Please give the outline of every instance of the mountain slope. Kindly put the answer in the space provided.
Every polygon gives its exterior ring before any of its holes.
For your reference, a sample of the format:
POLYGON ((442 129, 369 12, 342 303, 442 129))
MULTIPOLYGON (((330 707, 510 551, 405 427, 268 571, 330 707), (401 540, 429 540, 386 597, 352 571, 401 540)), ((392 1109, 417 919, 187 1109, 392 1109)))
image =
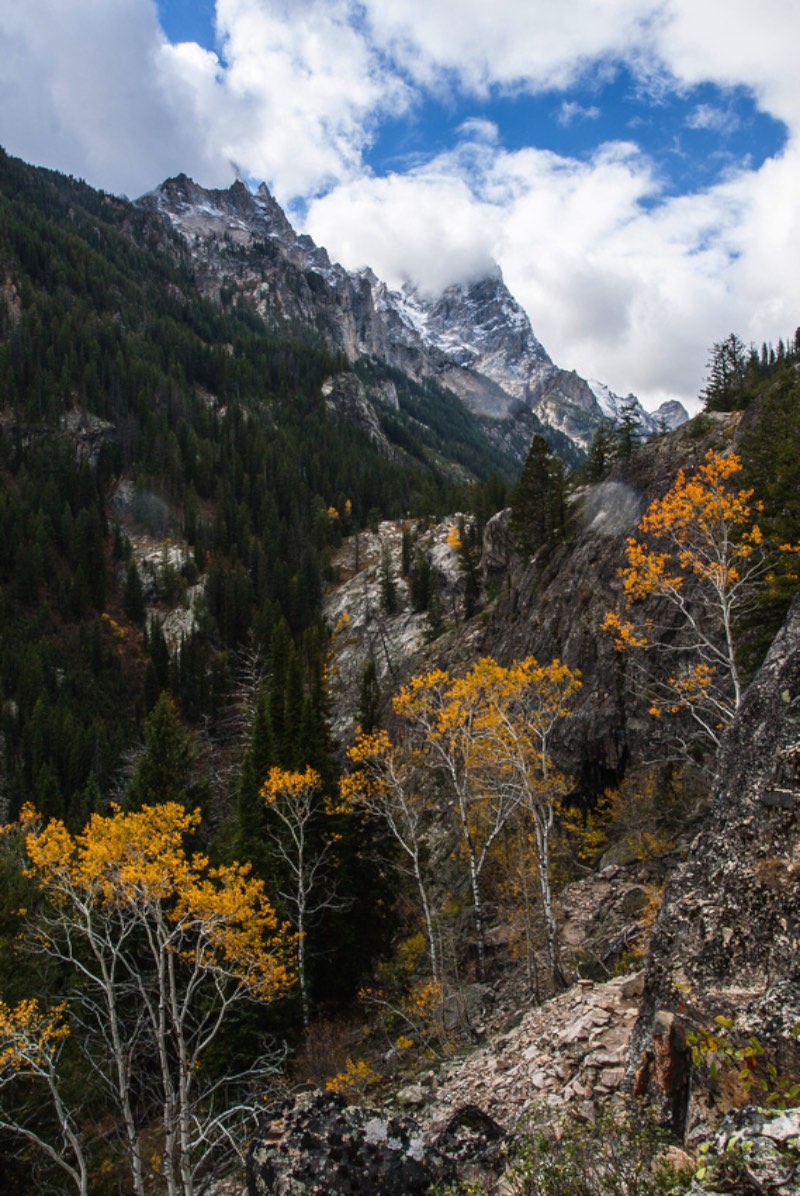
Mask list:
MULTIPOLYGON (((532 411, 541 427, 561 433, 580 451, 587 449, 592 433, 608 419, 617 420, 624 401, 601 384, 592 384, 554 364, 534 333, 529 318, 505 286, 499 268, 485 278, 449 287, 439 296, 426 296, 410 285, 394 292, 367 269, 352 274, 336 263, 307 236, 298 236, 263 183, 253 194, 239 181, 227 190, 207 191, 183 175, 169 180, 138 202, 143 209, 164 215, 184 240, 197 266, 201 288, 225 304, 238 292, 273 327, 301 327, 315 332, 328 347, 344 353, 351 363, 368 356, 419 381, 432 378, 458 395, 473 412, 496 419, 509 420, 522 408, 532 411)), ((648 415, 632 395, 626 401, 647 435, 658 429, 658 419, 648 415)), ((681 421, 681 411, 671 410, 672 426, 681 421)))
MULTIPOLYGON (((275 628, 285 623, 298 643, 318 635, 321 580, 344 525, 362 527, 370 513, 426 516, 458 506, 469 480, 508 468, 509 456, 489 445, 478 421, 453 394, 399 375, 375 383, 401 395, 413 414, 396 413, 387 399, 377 420, 344 356, 310 340, 269 332, 249 305, 211 303, 199 293, 185 242, 157 215, 52 172, 35 169, 0 153, 0 605, 5 629, 0 654, 3 795, 11 817, 25 799, 76 823, 113 781, 123 751, 130 745, 160 690, 169 689, 194 722, 217 710, 229 685, 234 655, 244 647, 266 654, 275 628)), ((302 685, 322 718, 311 662, 302 685)))

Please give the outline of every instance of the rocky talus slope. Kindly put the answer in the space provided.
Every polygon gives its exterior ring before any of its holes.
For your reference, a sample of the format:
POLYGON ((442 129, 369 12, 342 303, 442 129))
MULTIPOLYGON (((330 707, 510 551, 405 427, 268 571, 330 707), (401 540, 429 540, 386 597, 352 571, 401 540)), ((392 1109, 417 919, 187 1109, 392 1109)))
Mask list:
POLYGON ((642 973, 633 973, 602 983, 583 980, 545 1004, 528 1010, 514 1028, 500 1034, 462 1060, 441 1066, 427 1091, 423 1085, 401 1090, 399 1097, 404 1104, 420 1106, 419 1118, 431 1131, 441 1128, 459 1107, 476 1103, 505 1127, 523 1130, 529 1120, 543 1112, 554 1116, 570 1107, 591 1118, 596 1102, 602 1102, 621 1089, 631 1035, 637 1016, 642 988, 642 973))

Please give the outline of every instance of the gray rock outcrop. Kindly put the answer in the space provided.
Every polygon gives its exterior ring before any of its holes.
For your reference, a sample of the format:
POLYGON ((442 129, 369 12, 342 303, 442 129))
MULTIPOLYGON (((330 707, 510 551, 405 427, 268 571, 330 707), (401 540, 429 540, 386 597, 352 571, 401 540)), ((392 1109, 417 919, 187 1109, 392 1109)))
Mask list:
POLYGON ((755 1037, 781 1072, 796 1078, 800 1075, 800 1054, 792 1028, 800 1022, 800 681, 800 602, 797 598, 722 745, 712 814, 669 883, 651 944, 642 1009, 633 1040, 630 1065, 638 1093, 658 1102, 676 1130, 689 1132, 735 1102, 736 1093, 725 1094, 724 1085, 704 1084, 692 1068, 686 1045, 687 1032, 712 1025, 718 1015, 731 1020, 730 1039, 740 1042, 755 1037))
POLYGON ((434 1184, 453 1181, 463 1174, 486 1174, 495 1169, 506 1133, 491 1117, 472 1105, 456 1110, 439 1133, 424 1135, 414 1119, 364 1107, 347 1105, 341 1095, 325 1092, 315 1092, 285 1101, 266 1113, 262 1128, 253 1141, 247 1160, 247 1196, 306 1196, 312 1192, 327 1196, 424 1196, 434 1184))

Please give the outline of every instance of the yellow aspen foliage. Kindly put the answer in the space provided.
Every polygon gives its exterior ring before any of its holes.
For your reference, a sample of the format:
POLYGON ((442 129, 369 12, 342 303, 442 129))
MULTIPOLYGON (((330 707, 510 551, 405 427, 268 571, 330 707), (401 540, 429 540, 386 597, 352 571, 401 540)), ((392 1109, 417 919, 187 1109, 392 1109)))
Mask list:
POLYGON ((326 1090, 336 1093, 340 1093, 350 1097, 356 1097, 362 1095, 367 1088, 380 1080, 380 1075, 372 1066, 362 1059, 354 1060, 348 1057, 344 1070, 326 1081, 325 1086, 326 1090))
POLYGON ((37 1074, 49 1068, 62 1042, 69 1034, 69 1028, 64 1020, 65 1003, 43 1010, 37 999, 25 999, 12 1007, 0 1000, 0 1078, 10 1074, 37 1074))
POLYGON ((307 794, 318 791, 321 785, 320 775, 309 765, 303 772, 286 770, 274 767, 270 771, 261 788, 261 795, 268 806, 273 805, 277 800, 282 799, 295 803, 304 800, 307 794))
MULTIPOLYGON (((130 1168, 130 1191, 146 1196, 145 1145, 135 1106, 144 1087, 162 1128, 165 1149, 159 1152, 159 1190, 191 1194, 212 1153, 229 1151, 254 1106, 250 1088, 270 1067, 266 1055, 228 1076, 205 1063, 233 1007, 244 999, 271 1002, 285 995, 296 979, 292 958, 295 936, 277 917, 261 881, 238 862, 214 868, 203 853, 188 853, 185 840, 200 826, 200 815, 172 801, 127 813, 114 806, 108 815, 93 814, 83 831, 73 835, 59 819, 42 827, 32 810, 25 808, 21 828, 27 853, 27 873, 42 893, 24 943, 74 977, 67 1002, 43 1012, 34 1000, 0 1009, 0 1058, 5 1066, 24 1065, 55 1112, 61 1140, 46 1140, 31 1123, 6 1117, 1 1124, 36 1144, 72 1178, 82 1196, 88 1195, 88 1168, 76 1113, 65 1106, 58 1071, 58 1047, 69 1026, 79 1042, 89 1034, 99 1082, 113 1103, 130 1168), (216 1096, 223 1084, 233 1095, 229 1110, 218 1106, 216 1096)), ((0 1088, 6 1083, 0 1066, 0 1088)))
POLYGON ((557 979, 556 930, 549 879, 549 841, 556 799, 565 788, 565 780, 553 770, 548 746, 556 724, 570 713, 581 684, 580 674, 557 659, 545 665, 530 657, 505 667, 486 657, 460 678, 438 668, 415 677, 395 695, 392 705, 402 729, 393 741, 384 730, 359 738, 348 754, 356 769, 344 783, 344 795, 384 817, 410 861, 424 913, 427 940, 434 978, 440 979, 436 918, 431 899, 436 879, 427 872, 426 811, 447 802, 458 836, 455 859, 465 862, 475 921, 478 974, 483 975, 485 924, 482 891, 484 870, 506 828, 515 821, 530 819, 533 823, 552 974, 557 979))
POLYGON ((456 525, 452 525, 449 530, 446 541, 449 547, 455 551, 460 551, 463 546, 458 527, 456 525))
POLYGON ((601 630, 610 635, 613 640, 616 650, 621 652, 631 648, 641 648, 646 646, 648 642, 647 636, 638 632, 630 620, 623 620, 616 612, 607 611, 601 630))
POLYGON ((629 602, 682 588, 688 575, 692 574, 719 592, 725 592, 742 580, 754 552, 763 543, 763 535, 755 517, 763 508, 763 503, 753 500, 753 489, 732 490, 727 483, 743 467, 740 458, 734 453, 723 455, 710 449, 697 472, 688 478, 681 468, 672 486, 664 497, 653 502, 639 524, 639 530, 646 540, 629 539, 627 548, 628 564, 622 573, 625 592, 629 602))
MULTIPOLYGON (((681 469, 666 494, 652 503, 640 521, 636 536, 627 539, 627 564, 620 572, 629 619, 609 610, 602 625, 618 651, 640 650, 644 653, 668 653, 680 665, 667 676, 657 667, 649 671, 648 706, 653 717, 683 713, 695 724, 694 732, 716 743, 740 703, 742 691, 736 652, 737 619, 754 597, 756 584, 768 575, 767 546, 757 519, 763 507, 751 488, 735 488, 735 478, 743 466, 736 453, 723 454, 710 450, 693 475, 681 469), (672 609, 671 619, 661 616, 662 626, 654 625, 654 616, 643 618, 638 608, 654 598, 662 601, 661 611, 672 609)), ((691 741, 683 740, 687 752, 691 741)))
POLYGON ((73 836, 61 821, 55 819, 41 830, 27 835, 28 873, 65 914, 71 906, 84 910, 94 904, 107 913, 126 910, 144 920, 162 913, 169 924, 164 949, 186 951, 195 964, 233 976, 261 1000, 273 1000, 289 987, 294 979, 287 965, 287 927, 279 922, 261 881, 251 875, 249 865, 234 864, 213 869, 203 854, 187 855, 183 841, 200 823, 199 811, 190 812, 172 802, 127 813, 114 806, 110 815, 93 814, 83 832, 73 836))

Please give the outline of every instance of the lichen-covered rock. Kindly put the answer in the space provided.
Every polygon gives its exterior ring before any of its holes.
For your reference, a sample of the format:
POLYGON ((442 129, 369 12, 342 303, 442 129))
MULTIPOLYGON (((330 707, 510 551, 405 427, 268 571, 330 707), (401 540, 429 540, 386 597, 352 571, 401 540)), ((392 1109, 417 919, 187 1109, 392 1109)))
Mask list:
POLYGON ((796 1196, 800 1188, 800 1109, 792 1109, 777 1113, 749 1107, 725 1118, 718 1131, 701 1156, 701 1178, 695 1181, 688 1196, 702 1196, 713 1191, 747 1192, 749 1196, 796 1196))
POLYGON ((312 1193, 328 1196, 421 1196, 433 1185, 463 1178, 481 1178, 503 1166, 499 1148, 508 1139, 503 1128, 474 1105, 455 1111, 439 1134, 425 1136, 414 1119, 347 1104, 342 1096, 324 1091, 293 1098, 268 1111, 261 1132, 252 1143, 247 1162, 247 1196, 305 1196, 312 1193))
POLYGON ((425 1143, 415 1122, 406 1117, 388 1117, 374 1110, 348 1106, 339 1094, 319 1092, 289 1100, 269 1112, 263 1129, 252 1145, 247 1162, 247 1189, 249 1196, 298 1196, 302 1193, 323 1193, 327 1196, 359 1196, 363 1193, 380 1193, 384 1196, 422 1196, 433 1181, 434 1174, 425 1158, 425 1143))
POLYGON ((677 1131, 689 1130, 726 1109, 726 1093, 687 1079, 688 1054, 682 1035, 721 1016, 732 1019, 731 1038, 753 1036, 774 1057, 779 1070, 795 1077, 800 1073, 800 1059, 792 1027, 800 1021, 800 956, 797 951, 800 910, 800 774, 800 602, 799 598, 746 696, 722 747, 713 808, 706 825, 668 886, 651 945, 642 1010, 634 1036, 630 1068, 636 1073, 636 1092, 657 1100, 677 1131))

